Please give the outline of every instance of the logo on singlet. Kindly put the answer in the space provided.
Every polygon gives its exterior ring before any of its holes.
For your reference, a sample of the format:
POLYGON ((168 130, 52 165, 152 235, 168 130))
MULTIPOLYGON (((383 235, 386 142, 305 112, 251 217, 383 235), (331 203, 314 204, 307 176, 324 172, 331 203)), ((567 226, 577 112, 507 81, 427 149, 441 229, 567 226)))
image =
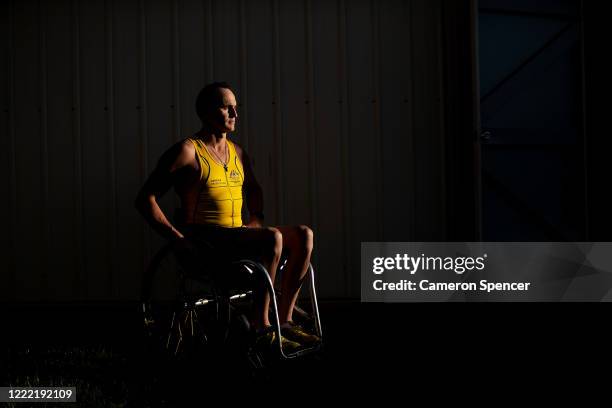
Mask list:
POLYGON ((239 177, 239 173, 234 169, 232 169, 230 173, 230 178, 237 178, 239 177))

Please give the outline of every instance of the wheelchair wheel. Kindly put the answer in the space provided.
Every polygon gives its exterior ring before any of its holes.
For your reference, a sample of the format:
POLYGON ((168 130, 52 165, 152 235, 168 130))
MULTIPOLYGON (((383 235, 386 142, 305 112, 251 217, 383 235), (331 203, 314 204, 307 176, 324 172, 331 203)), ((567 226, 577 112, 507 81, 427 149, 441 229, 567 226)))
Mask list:
POLYGON ((208 341, 208 335, 205 331, 205 320, 210 318, 205 306, 215 307, 213 300, 215 296, 210 281, 204 276, 194 279, 193 262, 192 255, 186 250, 180 247, 175 242, 168 244, 159 250, 152 260, 145 274, 142 295, 142 309, 144 322, 144 332, 148 350, 155 353, 159 353, 173 359, 183 359, 203 350, 208 341))

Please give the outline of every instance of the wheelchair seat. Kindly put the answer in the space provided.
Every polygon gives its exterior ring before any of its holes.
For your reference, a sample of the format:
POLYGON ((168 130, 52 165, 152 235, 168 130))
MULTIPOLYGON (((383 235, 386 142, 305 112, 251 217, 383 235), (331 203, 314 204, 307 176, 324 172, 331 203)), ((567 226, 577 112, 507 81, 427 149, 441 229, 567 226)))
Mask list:
MULTIPOLYGON (((142 289, 142 309, 146 337, 156 350, 172 358, 189 358, 195 353, 211 348, 229 346, 245 356, 252 368, 262 368, 270 355, 265 356, 254 347, 253 332, 247 317, 251 309, 254 286, 263 284, 270 295, 271 322, 276 333, 273 358, 289 360, 320 351, 322 342, 290 353, 285 352, 282 348, 277 300, 280 292, 275 287, 266 268, 260 263, 249 259, 228 262, 215 258, 212 254, 192 253, 178 240, 166 244, 155 254, 145 272, 142 289)), ((322 334, 315 285, 313 268, 310 264, 307 276, 309 291, 308 296, 301 295, 294 309, 295 320, 322 339, 322 334), (305 308, 299 304, 308 299, 311 307, 305 308)), ((281 260, 278 276, 280 275, 286 263, 286 258, 281 260)))

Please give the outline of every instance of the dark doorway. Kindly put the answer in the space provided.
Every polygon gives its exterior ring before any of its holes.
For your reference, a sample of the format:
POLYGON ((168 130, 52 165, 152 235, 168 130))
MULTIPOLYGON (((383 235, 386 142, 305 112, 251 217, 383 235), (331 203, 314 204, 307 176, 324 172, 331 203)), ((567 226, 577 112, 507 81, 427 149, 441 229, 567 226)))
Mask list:
POLYGON ((478 4, 478 27, 482 172, 482 241, 582 241, 587 236, 586 206, 583 89, 583 61, 581 25, 581 0, 480 0, 478 4))

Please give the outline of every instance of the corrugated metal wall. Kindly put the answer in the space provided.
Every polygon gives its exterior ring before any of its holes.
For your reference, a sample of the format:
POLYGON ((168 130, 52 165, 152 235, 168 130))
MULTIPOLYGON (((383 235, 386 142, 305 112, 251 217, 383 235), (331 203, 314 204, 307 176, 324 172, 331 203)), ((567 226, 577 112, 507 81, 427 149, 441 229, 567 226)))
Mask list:
MULTIPOLYGON (((2 233, 2 300, 138 300, 143 267, 162 242, 150 232, 132 206, 135 194, 160 155, 173 142, 189 135, 200 127, 192 105, 200 88, 211 80, 226 80, 233 84, 240 104, 238 132, 232 136, 248 150, 265 193, 266 214, 271 224, 310 224, 315 231, 315 259, 320 297, 359 296, 360 241, 443 239, 445 234, 441 19, 442 0, 323 0, 259 1, 133 0, 41 1, 22 0, 2 3, 3 44, 0 89, 2 111, 0 158, 3 179, 0 203, 2 233)), ((162 202, 169 211, 178 203, 169 193, 162 202)))

